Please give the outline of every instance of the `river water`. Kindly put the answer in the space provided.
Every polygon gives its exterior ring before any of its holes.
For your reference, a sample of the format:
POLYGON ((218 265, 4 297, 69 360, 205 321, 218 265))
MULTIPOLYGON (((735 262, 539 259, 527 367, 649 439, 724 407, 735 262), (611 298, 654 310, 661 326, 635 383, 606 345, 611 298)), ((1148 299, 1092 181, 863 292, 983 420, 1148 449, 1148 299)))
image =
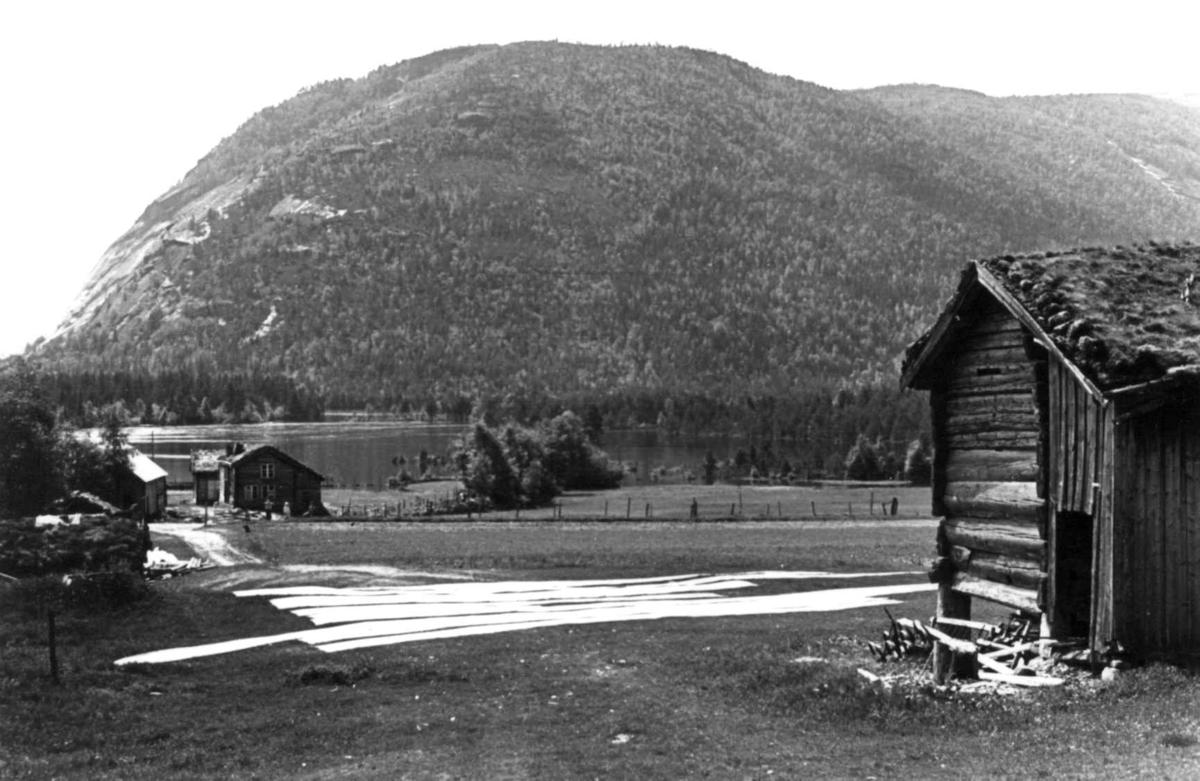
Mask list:
MULTIPOLYGON (((388 421, 376 422, 267 423, 263 424, 155 427, 141 426, 128 429, 129 441, 167 470, 171 484, 191 482, 190 453, 195 449, 224 449, 228 443, 274 444, 340 485, 381 486, 399 470, 392 460, 401 455, 413 462, 423 448, 430 455, 445 456, 455 440, 468 430, 468 426, 388 421)), ((615 460, 638 465, 634 479, 641 479, 658 467, 698 471, 709 449, 717 459, 730 458, 739 447, 749 449, 750 443, 742 438, 670 436, 651 429, 608 431, 603 434, 602 448, 615 460)), ((776 446, 777 454, 795 460, 797 455, 791 448, 776 446)), ((416 473, 415 467, 409 464, 408 471, 416 473)))

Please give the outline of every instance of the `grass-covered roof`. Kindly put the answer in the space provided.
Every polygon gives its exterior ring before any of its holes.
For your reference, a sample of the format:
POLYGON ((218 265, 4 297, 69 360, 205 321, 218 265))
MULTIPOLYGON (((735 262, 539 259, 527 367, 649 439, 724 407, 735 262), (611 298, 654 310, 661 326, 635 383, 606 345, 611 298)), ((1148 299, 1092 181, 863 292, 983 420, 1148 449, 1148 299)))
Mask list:
MULTIPOLYGON (((1028 312, 1066 358, 1072 361, 1101 389, 1112 389, 1160 379, 1193 367, 1200 372, 1200 244, 1150 244, 1132 247, 1096 248, 997 257, 971 262, 964 272, 964 284, 969 284, 977 269, 990 275, 1028 312)), ((924 352, 934 328, 910 347, 905 363, 907 368, 924 352)), ((964 298, 961 285, 952 308, 964 298)))

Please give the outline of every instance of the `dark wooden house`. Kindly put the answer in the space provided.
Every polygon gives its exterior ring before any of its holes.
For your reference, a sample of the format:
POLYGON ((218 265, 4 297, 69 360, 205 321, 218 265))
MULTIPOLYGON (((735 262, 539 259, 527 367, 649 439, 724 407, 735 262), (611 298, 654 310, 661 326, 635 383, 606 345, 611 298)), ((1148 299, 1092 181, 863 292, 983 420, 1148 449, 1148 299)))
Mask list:
POLYGON ((1200 650, 1200 290, 1192 291, 1200 272, 1200 246, 1190 244, 1051 253, 976 261, 967 266, 955 295, 932 328, 907 350, 902 383, 930 391, 934 443, 933 510, 942 517, 938 533, 939 615, 968 619, 973 596, 995 601, 1041 618, 1044 636, 1085 637, 1094 653, 1105 653, 1118 645, 1135 652, 1200 650))
POLYGON ((321 500, 321 485, 323 477, 316 471, 272 445, 261 445, 223 456, 219 460, 221 498, 236 507, 245 509, 281 511, 286 504, 292 514, 304 513, 321 500))

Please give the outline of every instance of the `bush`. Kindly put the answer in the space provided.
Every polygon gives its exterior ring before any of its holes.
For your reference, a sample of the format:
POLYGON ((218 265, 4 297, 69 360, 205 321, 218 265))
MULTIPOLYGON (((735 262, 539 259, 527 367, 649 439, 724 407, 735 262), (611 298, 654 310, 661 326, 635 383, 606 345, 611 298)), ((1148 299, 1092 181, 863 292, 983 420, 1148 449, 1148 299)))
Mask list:
POLYGON ((345 686, 352 685, 370 676, 373 670, 367 665, 362 664, 354 666, 336 665, 311 665, 291 674, 290 678, 300 685, 328 685, 345 686))
POLYGON ((45 575, 21 579, 11 586, 12 605, 26 618, 37 618, 47 609, 85 613, 108 612, 127 608, 150 597, 154 592, 139 574, 127 571, 110 571, 76 575, 45 575))
POLYGON ((78 572, 121 571, 141 572, 149 542, 140 524, 132 520, 101 517, 85 518, 78 524, 39 528, 29 519, 0 523, 0 572, 18 577, 78 572))

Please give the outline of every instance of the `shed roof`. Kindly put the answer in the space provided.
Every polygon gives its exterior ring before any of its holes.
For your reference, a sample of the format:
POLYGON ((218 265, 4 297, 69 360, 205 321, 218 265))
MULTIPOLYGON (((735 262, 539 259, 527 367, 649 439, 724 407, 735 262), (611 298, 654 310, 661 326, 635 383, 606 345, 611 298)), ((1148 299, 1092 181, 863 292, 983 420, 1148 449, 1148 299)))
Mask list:
POLYGON ((951 333, 946 324, 980 288, 990 288, 1009 308, 1015 302, 1061 354, 1102 390, 1111 390, 1162 379, 1170 374, 1200 372, 1200 244, 1150 244, 1132 247, 1092 248, 1021 255, 1010 255, 969 262, 956 293, 936 323, 908 349, 904 363, 905 382, 911 382, 914 369, 951 333))
POLYGON ((131 449, 128 455, 130 468, 133 474, 144 483, 149 483, 159 479, 165 479, 168 473, 150 458, 137 450, 131 449))

